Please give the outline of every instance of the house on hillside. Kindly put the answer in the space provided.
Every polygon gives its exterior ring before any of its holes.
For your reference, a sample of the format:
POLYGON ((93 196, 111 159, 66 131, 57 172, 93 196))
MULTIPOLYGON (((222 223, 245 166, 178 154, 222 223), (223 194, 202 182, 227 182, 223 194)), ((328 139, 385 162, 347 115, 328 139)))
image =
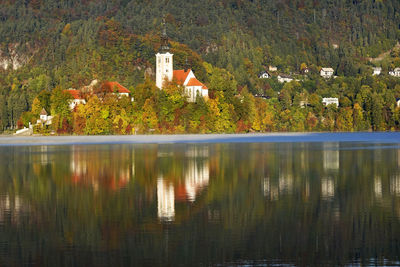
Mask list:
POLYGON ((70 109, 73 110, 77 105, 82 104, 86 104, 86 101, 82 96, 80 91, 75 89, 67 89, 69 90, 64 90, 64 92, 69 93, 72 97, 72 99, 69 104, 70 109))
POLYGON ((267 71, 263 71, 259 73, 258 78, 262 79, 266 79, 271 78, 270 72, 269 74, 267 71))
POLYGON ((167 33, 166 35, 165 22, 163 31, 161 35, 161 45, 159 51, 156 55, 156 85, 159 89, 163 89, 165 82, 175 80, 179 85, 183 86, 189 102, 195 102, 197 96, 208 98, 208 88, 196 78, 193 71, 188 67, 188 64, 186 60, 185 68, 180 70, 173 70, 173 54, 170 53, 169 43, 167 33))
POLYGON ((52 124, 52 120, 53 116, 49 116, 46 110, 43 108, 40 113, 40 116, 38 121, 37 119, 37 124, 43 124, 50 125, 52 124))
POLYGON ((339 106, 339 102, 338 98, 324 98, 323 97, 322 102, 325 106, 331 105, 329 104, 333 104, 336 105, 337 108, 339 106))
POLYGON ((102 91, 106 93, 111 93, 119 97, 129 97, 130 91, 119 83, 114 81, 115 82, 105 81, 101 86, 102 91))
POLYGON ((293 79, 290 75, 284 74, 280 74, 277 76, 278 82, 282 83, 287 82, 291 82, 293 79))
POLYGON ((400 77, 400 68, 395 68, 394 70, 390 71, 389 70, 389 75, 396 77, 400 77))
POLYGON ((400 107, 400 98, 397 98, 396 101, 397 107, 400 107))
POLYGON ((271 66, 270 64, 269 69, 269 71, 272 72, 276 72, 277 71, 277 67, 275 66, 271 66))
POLYGON ((330 68, 322 68, 320 72, 320 75, 324 78, 331 78, 333 76, 334 72, 334 70, 333 69, 329 67, 330 68))
POLYGON ((304 75, 309 73, 309 71, 310 71, 308 67, 305 68, 300 71, 302 75, 303 74, 304 75))
POLYGON ((376 75, 380 75, 382 70, 382 68, 380 67, 373 67, 373 74, 371 74, 375 76, 376 75))
POLYGON ((45 121, 47 121, 48 117, 48 114, 44 108, 43 108, 40 113, 40 120, 45 121))

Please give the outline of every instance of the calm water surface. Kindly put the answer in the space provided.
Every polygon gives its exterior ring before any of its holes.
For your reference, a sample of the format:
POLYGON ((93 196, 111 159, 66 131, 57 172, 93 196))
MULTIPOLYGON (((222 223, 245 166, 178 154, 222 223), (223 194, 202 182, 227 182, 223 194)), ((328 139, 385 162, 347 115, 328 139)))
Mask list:
POLYGON ((205 266, 294 265, 298 266, 323 265, 400 265, 400 143, 360 142, 298 142, 294 143, 239 143, 131 145, 13 146, 0 147, 0 266, 34 265, 43 266, 117 266, 124 265, 147 266, 183 266, 198 265, 205 266))

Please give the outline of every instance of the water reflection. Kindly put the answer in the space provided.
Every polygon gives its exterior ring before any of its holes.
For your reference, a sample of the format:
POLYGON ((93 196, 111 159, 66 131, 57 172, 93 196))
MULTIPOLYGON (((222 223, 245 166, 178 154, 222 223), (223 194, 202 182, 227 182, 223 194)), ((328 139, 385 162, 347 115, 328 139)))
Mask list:
POLYGON ((380 176, 375 176, 374 183, 374 189, 375 197, 379 199, 380 198, 382 197, 382 181, 380 176))
POLYGON ((165 182, 163 178, 158 178, 157 183, 157 197, 158 217, 163 221, 173 221, 175 216, 175 199, 174 188, 172 184, 166 181, 165 182))
POLYGON ((134 175, 134 161, 130 158, 134 159, 133 152, 131 151, 121 151, 116 149, 111 151, 105 150, 86 150, 79 146, 73 145, 71 148, 71 158, 70 163, 71 181, 75 184, 85 186, 91 186, 95 191, 99 190, 99 187, 109 189, 114 191, 126 187, 126 186, 134 175))
POLYGON ((321 143, 287 143, 283 144, 218 144, 66 146, 10 147, 0 148, 0 174, 0 235, 9 248, 0 245, 0 258, 13 258, 6 265, 48 265, 55 266, 70 265, 72 258, 75 265, 138 265, 163 266, 214 265, 230 263, 264 264, 313 265, 343 265, 359 262, 366 264, 387 260, 387 264, 399 261, 400 233, 400 149, 387 147, 382 149, 377 144, 321 143))
POLYGON ((8 221, 12 224, 18 224, 20 223, 20 219, 23 215, 28 213, 29 211, 29 206, 20 196, 16 195, 13 195, 7 194, 0 197, 0 225, 5 223, 8 221))
POLYGON ((328 200, 334 197, 335 191, 335 187, 333 179, 330 177, 323 177, 321 180, 321 194, 322 198, 328 200))
POLYGON ((390 180, 390 190, 391 194, 392 194, 396 196, 400 196, 400 174, 396 174, 392 176, 390 180))
POLYGON ((323 148, 323 165, 325 170, 338 170, 339 168, 339 155, 340 157, 339 150, 339 143, 335 142, 337 143, 324 143, 323 148))

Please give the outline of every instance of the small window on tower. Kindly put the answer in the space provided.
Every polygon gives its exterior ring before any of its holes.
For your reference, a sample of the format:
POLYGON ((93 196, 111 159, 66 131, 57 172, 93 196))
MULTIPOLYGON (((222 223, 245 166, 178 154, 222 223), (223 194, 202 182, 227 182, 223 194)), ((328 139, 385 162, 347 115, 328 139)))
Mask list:
POLYGON ((158 63, 161 63, 161 58, 159 58, 158 61, 158 63))
POLYGON ((169 58, 166 58, 166 63, 169 63, 169 58))
POLYGON ((166 69, 165 72, 168 72, 168 69, 166 69))

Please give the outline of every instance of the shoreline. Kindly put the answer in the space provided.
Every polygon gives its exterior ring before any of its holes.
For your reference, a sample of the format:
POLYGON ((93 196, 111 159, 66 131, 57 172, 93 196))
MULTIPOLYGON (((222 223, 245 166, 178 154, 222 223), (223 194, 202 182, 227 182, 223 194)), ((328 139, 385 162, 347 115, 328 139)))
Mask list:
POLYGON ((0 136, 0 146, 21 146, 44 145, 73 145, 118 144, 157 144, 202 143, 278 143, 301 142, 356 142, 379 143, 400 143, 400 132, 343 132, 327 133, 307 132, 289 133, 281 132, 279 133, 259 133, 237 134, 188 134, 156 135, 111 135, 89 136, 0 136))

